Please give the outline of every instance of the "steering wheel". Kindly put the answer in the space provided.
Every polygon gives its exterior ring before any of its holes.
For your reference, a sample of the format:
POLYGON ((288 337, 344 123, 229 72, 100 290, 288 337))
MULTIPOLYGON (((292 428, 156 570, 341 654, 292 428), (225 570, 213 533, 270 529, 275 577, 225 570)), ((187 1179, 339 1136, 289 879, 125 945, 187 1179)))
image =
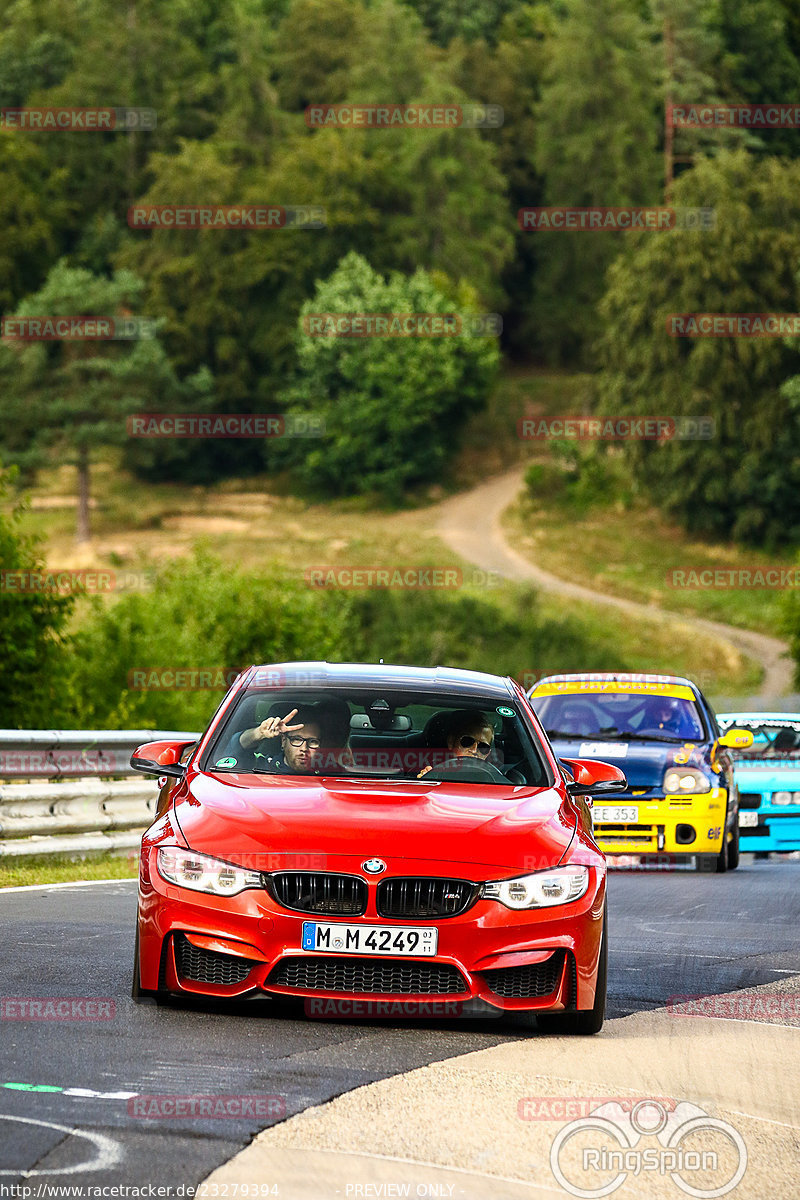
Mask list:
POLYGON ((458 782, 485 782, 500 783, 508 785, 510 781, 503 773, 492 764, 478 758, 470 756, 454 756, 433 767, 431 771, 426 773, 422 779, 458 782))

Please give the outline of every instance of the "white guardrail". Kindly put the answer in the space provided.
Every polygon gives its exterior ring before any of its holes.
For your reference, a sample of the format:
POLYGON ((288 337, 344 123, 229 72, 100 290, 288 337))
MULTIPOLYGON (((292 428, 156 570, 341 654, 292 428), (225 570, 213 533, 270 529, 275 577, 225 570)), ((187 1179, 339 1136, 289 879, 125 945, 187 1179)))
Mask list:
POLYGON ((137 730, 92 730, 64 731, 42 730, 0 730, 0 860, 28 855, 136 849, 143 831, 153 822, 158 795, 157 779, 137 774, 130 766, 130 757, 137 745, 156 740, 197 741, 202 735, 196 732, 137 730))

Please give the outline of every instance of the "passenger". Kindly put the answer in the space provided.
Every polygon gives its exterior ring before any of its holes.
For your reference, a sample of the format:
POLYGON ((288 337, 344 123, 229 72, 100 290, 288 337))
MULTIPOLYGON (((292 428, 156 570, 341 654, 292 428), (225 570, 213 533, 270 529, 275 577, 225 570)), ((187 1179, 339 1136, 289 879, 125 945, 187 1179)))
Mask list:
POLYGON ((316 774, 316 757, 321 745, 321 729, 313 708, 293 708, 284 716, 269 716, 257 726, 244 730, 234 741, 233 756, 244 750, 247 754, 247 763, 238 763, 243 769, 252 768, 282 774, 316 774), (272 747, 272 753, 267 743, 280 739, 280 747, 272 747))

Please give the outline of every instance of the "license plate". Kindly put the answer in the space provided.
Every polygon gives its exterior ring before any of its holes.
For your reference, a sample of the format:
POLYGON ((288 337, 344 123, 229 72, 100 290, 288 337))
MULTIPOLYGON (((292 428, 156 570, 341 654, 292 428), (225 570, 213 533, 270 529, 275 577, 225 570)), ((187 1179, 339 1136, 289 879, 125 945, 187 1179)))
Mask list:
POLYGON ((758 813, 754 811, 739 811, 739 827, 755 827, 759 824, 758 817, 758 813))
POLYGON ((629 749, 628 744, 624 742, 620 743, 606 742, 585 742, 581 744, 579 751, 579 757, 599 758, 614 757, 626 757, 629 749))
POLYGON ((433 956, 437 953, 438 933, 437 927, 389 927, 310 922, 304 921, 302 931, 302 949, 306 951, 323 951, 367 955, 433 956))
POLYGON ((637 806, 616 806, 596 805, 592 808, 593 822, 630 823, 638 823, 639 814, 637 806))

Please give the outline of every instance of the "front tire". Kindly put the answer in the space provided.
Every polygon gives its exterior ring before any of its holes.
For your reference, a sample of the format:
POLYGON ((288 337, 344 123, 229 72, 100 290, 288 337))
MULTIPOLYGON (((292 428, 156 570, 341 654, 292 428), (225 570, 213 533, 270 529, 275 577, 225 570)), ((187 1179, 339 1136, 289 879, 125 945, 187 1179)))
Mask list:
POLYGON ((544 1032, 589 1036, 600 1032, 604 1023, 606 1007, 608 960, 608 925, 606 908, 603 921, 602 939, 594 1003, 592 1009, 575 1012, 566 1012, 537 1016, 537 1026, 544 1032))
POLYGON ((737 811, 735 823, 732 830, 732 836, 728 848, 728 870, 734 870, 738 868, 740 860, 740 834, 737 811))
POLYGON ((138 913, 137 916, 137 924, 135 937, 134 956, 131 991, 132 1000, 136 1005, 153 1001, 159 1004, 163 997, 163 993, 142 988, 140 978, 138 913))

